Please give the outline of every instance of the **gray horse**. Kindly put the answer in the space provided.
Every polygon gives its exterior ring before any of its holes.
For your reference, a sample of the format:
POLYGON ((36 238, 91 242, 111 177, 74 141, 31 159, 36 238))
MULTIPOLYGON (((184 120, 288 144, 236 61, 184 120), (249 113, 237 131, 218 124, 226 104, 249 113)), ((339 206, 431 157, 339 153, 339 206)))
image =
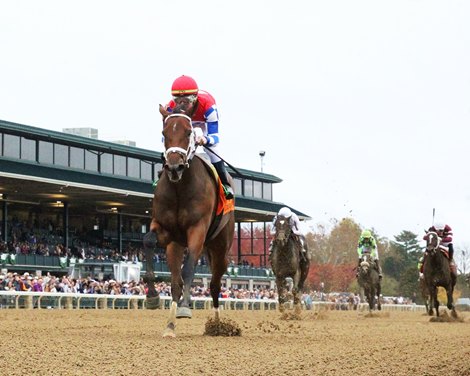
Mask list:
POLYGON ((308 274, 310 263, 308 259, 302 251, 302 246, 300 240, 297 236, 293 234, 289 224, 289 220, 282 216, 278 216, 274 225, 276 230, 272 245, 272 250, 270 259, 273 271, 276 278, 276 283, 278 292, 279 308, 282 313, 284 311, 288 290, 286 278, 291 278, 293 282, 292 291, 294 299, 294 305, 296 312, 300 312, 301 306, 301 294, 305 280, 308 274))
POLYGON ((372 259, 370 253, 364 253, 360 264, 358 276, 358 282, 359 286, 363 289, 365 297, 369 305, 369 311, 374 310, 376 305, 378 310, 381 310, 381 303, 380 299, 381 289, 381 283, 378 270, 374 266, 375 264, 372 259))

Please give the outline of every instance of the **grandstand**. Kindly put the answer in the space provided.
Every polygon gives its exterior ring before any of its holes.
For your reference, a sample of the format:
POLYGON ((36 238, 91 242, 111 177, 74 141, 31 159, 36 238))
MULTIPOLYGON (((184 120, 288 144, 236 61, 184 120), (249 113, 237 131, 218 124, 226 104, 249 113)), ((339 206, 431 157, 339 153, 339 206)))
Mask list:
MULTIPOLYGON (((50 272, 58 274, 70 272, 72 266, 84 272, 96 273, 103 276, 108 273, 110 261, 140 262, 139 255, 143 236, 149 229, 153 189, 152 184, 162 166, 162 156, 160 152, 85 137, 74 134, 58 132, 0 120, 0 211, 1 267, 8 270, 50 272), (18 244, 29 249, 18 249, 18 244), (93 256, 83 255, 85 251, 93 256)), ((232 263, 223 281, 249 287, 255 284, 272 285, 272 274, 267 264, 269 241, 268 227, 277 211, 286 204, 274 201, 273 185, 282 182, 281 178, 265 173, 239 168, 229 170, 234 179, 237 195, 235 211, 236 224, 234 241, 230 256, 232 263)), ((169 274, 164 260, 155 260, 155 272, 162 278, 169 274)), ((196 276, 200 281, 209 276, 207 267, 201 265, 196 276)), ((302 219, 308 219, 307 215, 291 208, 302 219)))

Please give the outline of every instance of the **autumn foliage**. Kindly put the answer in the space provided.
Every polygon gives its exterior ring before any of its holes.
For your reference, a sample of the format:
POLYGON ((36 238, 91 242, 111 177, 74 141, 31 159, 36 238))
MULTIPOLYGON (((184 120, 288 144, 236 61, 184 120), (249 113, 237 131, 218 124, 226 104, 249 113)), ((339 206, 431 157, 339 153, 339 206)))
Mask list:
POLYGON ((330 263, 328 264, 311 264, 306 283, 307 286, 314 290, 321 290, 321 283, 323 282, 325 291, 348 291, 351 284, 355 279, 356 263, 342 264, 335 265, 330 263))

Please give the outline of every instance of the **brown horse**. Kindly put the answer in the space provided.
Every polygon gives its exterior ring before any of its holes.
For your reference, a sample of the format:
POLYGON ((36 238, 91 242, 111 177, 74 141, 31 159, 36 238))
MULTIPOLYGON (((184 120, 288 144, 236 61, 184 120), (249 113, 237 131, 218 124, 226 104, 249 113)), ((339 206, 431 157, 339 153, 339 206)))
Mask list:
POLYGON ((274 275, 275 275, 278 294, 279 308, 282 313, 284 310, 284 305, 287 299, 287 283, 286 278, 291 278, 293 282, 292 291, 294 299, 294 307, 297 313, 301 308, 301 295, 305 280, 308 274, 310 263, 306 255, 302 256, 302 245, 297 236, 293 234, 292 230, 289 224, 289 219, 282 216, 278 216, 274 224, 275 228, 275 233, 272 245, 272 250, 270 259, 274 275))
POLYGON ((425 282, 430 295, 430 301, 428 313, 431 317, 435 308, 436 316, 439 317, 439 302, 437 297, 438 287, 441 286, 446 290, 447 298, 447 308, 452 311, 452 316, 456 316, 455 308, 453 302, 453 292, 456 281, 456 277, 452 272, 451 274, 450 264, 446 247, 440 246, 440 239, 437 233, 433 232, 428 232, 426 239, 426 248, 423 269, 425 282))
MULTIPOLYGON (((221 288, 221 279, 227 268, 228 262, 227 254, 232 244, 234 233, 234 200, 229 201, 229 205, 221 206, 223 192, 219 182, 206 162, 195 155, 195 136, 190 118, 177 108, 170 114, 160 105, 160 112, 164 119, 163 133, 165 150, 164 154, 165 160, 164 171, 157 185, 154 193, 151 231, 144 241, 147 261, 153 259, 153 249, 155 245, 155 235, 159 245, 166 248, 167 261, 171 274, 171 288, 172 300, 169 317, 163 337, 175 337, 176 318, 192 317, 190 306, 190 288, 194 277, 196 264, 205 250, 212 273, 210 291, 215 312, 215 320, 219 321, 219 295, 221 288)), ((147 297, 150 301, 157 296, 154 286, 153 262, 147 262, 147 272, 146 277, 149 287, 147 297)))

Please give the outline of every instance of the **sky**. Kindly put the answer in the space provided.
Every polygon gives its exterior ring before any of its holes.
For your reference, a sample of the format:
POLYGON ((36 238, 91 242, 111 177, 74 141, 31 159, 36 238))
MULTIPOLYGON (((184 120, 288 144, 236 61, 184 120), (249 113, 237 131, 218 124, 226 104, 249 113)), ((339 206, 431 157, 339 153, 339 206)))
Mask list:
POLYGON ((234 166, 272 174, 284 180, 273 187, 275 201, 284 203, 310 216, 310 225, 331 223, 331 219, 351 218, 365 228, 374 228, 379 235, 391 239, 405 229, 420 235, 432 224, 434 207, 437 221, 448 223, 454 229, 454 244, 470 249, 470 175, 468 170, 470 130, 470 1, 422 0, 367 1, 267 0, 227 2, 218 0, 142 1, 104 0, 98 1, 0 0, 0 119, 58 131, 73 127, 96 127, 102 140, 133 140, 142 148, 161 151, 161 118, 157 105, 169 102, 171 83, 182 74, 191 76, 216 98, 219 112, 220 151, 223 158, 234 166), (262 161, 259 151, 266 151, 262 161))

